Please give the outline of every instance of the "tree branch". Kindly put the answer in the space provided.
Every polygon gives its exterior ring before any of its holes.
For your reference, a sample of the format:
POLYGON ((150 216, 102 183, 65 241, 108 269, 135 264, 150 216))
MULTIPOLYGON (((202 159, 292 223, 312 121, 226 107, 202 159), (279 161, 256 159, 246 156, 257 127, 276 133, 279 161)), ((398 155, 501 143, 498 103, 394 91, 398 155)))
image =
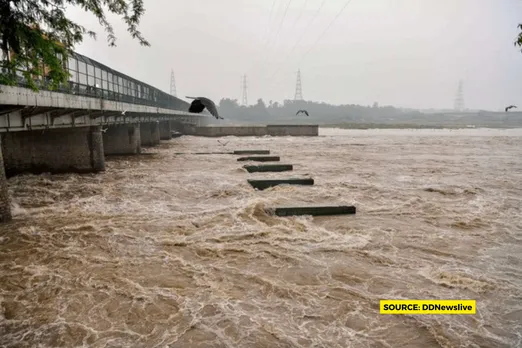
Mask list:
POLYGON ((16 71, 21 70, 31 88, 38 89, 34 80, 46 75, 50 80, 52 88, 56 88, 61 84, 67 82, 68 73, 64 66, 64 60, 73 49, 75 45, 82 42, 85 34, 96 39, 96 33, 68 19, 65 14, 66 5, 77 6, 95 15, 101 25, 107 33, 107 39, 109 46, 115 46, 116 38, 113 27, 106 18, 104 7, 111 13, 118 15, 123 19, 131 36, 139 41, 141 45, 150 46, 149 42, 144 38, 138 28, 140 19, 145 12, 142 0, 0 0, 0 48, 4 54, 1 62, 0 83, 7 84, 16 82, 16 71))

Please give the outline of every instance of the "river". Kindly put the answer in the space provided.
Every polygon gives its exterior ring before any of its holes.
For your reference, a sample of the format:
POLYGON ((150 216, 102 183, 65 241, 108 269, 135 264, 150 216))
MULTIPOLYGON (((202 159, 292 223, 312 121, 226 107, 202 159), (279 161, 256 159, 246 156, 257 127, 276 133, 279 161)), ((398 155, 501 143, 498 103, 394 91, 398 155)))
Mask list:
POLYGON ((181 137, 144 150, 143 156, 107 158, 104 174, 24 175, 8 179, 15 221, 0 226, 0 346, 5 347, 476 347, 511 347, 522 346, 522 130, 475 129, 453 130, 355 130, 321 129, 319 137, 226 137, 219 141, 229 141, 224 147, 214 138, 181 137), (379 315, 379 299, 476 299, 477 315, 379 315), (190 155, 194 152, 227 151, 241 149, 267 149, 294 167, 293 173, 246 173, 233 155, 190 155), (355 204, 357 215, 326 217, 273 217, 263 209, 281 204, 355 204), (281 186, 263 191, 252 190, 246 178, 313 176, 315 186, 281 186))

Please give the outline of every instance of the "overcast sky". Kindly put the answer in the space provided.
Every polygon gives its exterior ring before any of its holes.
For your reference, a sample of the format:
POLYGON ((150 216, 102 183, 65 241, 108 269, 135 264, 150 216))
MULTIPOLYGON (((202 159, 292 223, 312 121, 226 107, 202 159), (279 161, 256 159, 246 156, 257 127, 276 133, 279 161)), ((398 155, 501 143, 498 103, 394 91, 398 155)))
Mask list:
POLYGON ((522 21, 522 0, 352 0, 347 7, 344 0, 145 0, 146 12, 139 27, 152 46, 142 47, 127 34, 123 21, 117 17, 109 16, 118 37, 117 48, 108 48, 105 34, 94 17, 78 9, 70 9, 70 17, 98 33, 97 41, 87 38, 76 50, 117 70, 169 92, 171 68, 175 73, 178 96, 207 96, 218 102, 223 96, 241 100, 241 75, 247 74, 248 103, 253 104, 260 98, 277 101, 294 98, 297 70, 301 71, 303 99, 338 104, 371 104, 376 101, 382 105, 419 108, 453 108, 459 80, 463 80, 465 107, 498 110, 509 104, 522 104, 522 55, 513 44, 517 31, 517 24, 522 21))

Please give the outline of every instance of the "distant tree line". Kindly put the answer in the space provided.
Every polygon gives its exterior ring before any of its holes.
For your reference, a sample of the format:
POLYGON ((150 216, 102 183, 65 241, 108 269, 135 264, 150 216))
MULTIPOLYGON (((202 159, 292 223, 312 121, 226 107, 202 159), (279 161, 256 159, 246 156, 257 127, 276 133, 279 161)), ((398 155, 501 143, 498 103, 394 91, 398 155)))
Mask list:
POLYGON ((377 102, 370 106, 364 106, 352 104, 338 105, 334 105, 322 102, 305 101, 297 100, 286 100, 282 103, 271 101, 267 103, 262 99, 258 99, 256 104, 245 106, 239 104, 237 99, 224 98, 220 100, 218 107, 221 115, 229 120, 242 121, 249 123, 261 123, 279 121, 307 121, 320 122, 322 121, 330 123, 335 122, 368 122, 381 121, 385 119, 393 120, 399 118, 410 118, 422 115, 419 111, 402 109, 397 108, 390 106, 379 106, 377 102), (302 114, 296 115, 297 111, 301 109, 307 110, 310 116, 302 114))

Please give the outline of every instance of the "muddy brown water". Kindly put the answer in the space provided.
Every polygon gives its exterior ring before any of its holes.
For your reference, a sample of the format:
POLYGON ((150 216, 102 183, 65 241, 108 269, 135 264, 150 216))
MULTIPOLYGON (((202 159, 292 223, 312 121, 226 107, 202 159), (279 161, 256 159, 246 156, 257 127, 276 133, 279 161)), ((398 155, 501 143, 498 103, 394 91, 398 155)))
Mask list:
POLYGON ((164 143, 144 156, 107 158, 107 172, 93 175, 25 175, 8 179, 15 221, 0 226, 0 347, 517 347, 522 343, 522 130, 349 130, 321 129, 319 137, 227 137, 229 143, 223 147, 213 138, 180 137, 164 143), (379 315, 379 299, 477 299, 477 315, 379 315), (176 155, 180 152, 228 151, 240 149, 269 149, 285 163, 294 164, 294 172, 248 174, 232 155, 176 155), (357 216, 275 218, 264 213, 264 208, 283 204, 356 204, 357 216), (247 183, 246 178, 307 177, 315 178, 315 186, 282 186, 255 192, 247 183))

